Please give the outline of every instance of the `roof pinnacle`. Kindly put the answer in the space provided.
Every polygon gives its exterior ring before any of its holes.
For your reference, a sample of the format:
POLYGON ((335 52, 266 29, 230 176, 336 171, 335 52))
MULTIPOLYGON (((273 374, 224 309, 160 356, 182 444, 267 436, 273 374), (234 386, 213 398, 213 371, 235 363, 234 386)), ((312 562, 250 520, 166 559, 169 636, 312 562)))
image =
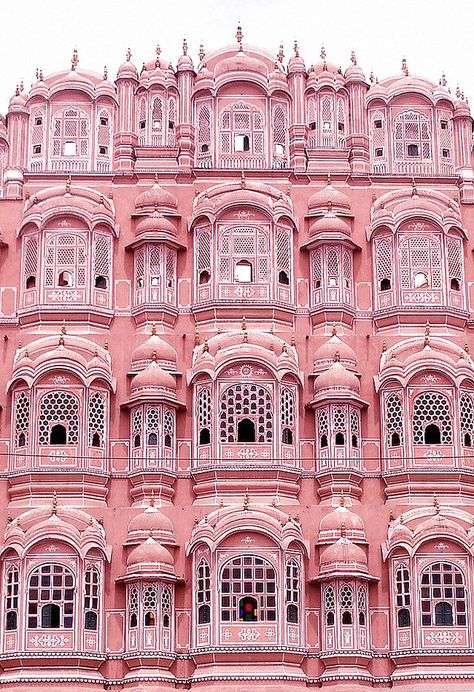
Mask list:
POLYGON ((78 53, 77 47, 75 47, 73 51, 73 54, 71 62, 71 70, 74 71, 75 71, 79 62, 78 53))
POLYGON ((130 48, 128 48, 126 54, 126 61, 129 62, 131 61, 132 53, 130 48))
POLYGON ((239 46, 239 50, 242 51, 243 35, 242 28, 240 22, 239 22, 236 33, 235 37, 237 40, 239 46))
POLYGON ((283 44, 284 43, 280 42, 278 54, 278 60, 281 64, 283 62, 284 54, 284 49, 283 44))
POLYGON ((186 37, 185 39, 184 37, 182 46, 183 54, 184 55, 186 56, 188 52, 188 45, 186 37))
POLYGON ((402 60, 402 74, 405 76, 409 76, 409 71, 406 58, 405 55, 402 60))
POLYGON ((321 46, 320 56, 323 61, 325 61, 326 57, 326 51, 324 45, 321 46))
POLYGON ((354 49, 353 51, 352 49, 350 59, 353 65, 357 65, 357 60, 354 49))

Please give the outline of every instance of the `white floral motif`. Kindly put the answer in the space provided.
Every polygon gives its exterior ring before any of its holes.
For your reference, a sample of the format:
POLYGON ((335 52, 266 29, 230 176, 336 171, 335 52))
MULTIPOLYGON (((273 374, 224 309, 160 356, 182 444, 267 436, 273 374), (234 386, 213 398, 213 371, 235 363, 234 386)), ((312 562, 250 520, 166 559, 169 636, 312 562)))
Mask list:
POLYGON ((208 638, 207 631, 203 630, 201 630, 199 634, 199 638, 201 642, 207 641, 208 638))
POLYGON ((259 631, 254 628, 247 628, 239 631, 238 636, 242 641, 255 641, 262 635, 259 631))
POLYGON ((238 286, 235 290, 235 294, 240 297, 244 297, 249 298, 253 296, 254 294, 254 290, 248 286, 244 287, 238 286))
POLYGON ((247 545, 255 543, 255 539, 254 539, 249 536, 244 537, 246 538, 241 539, 241 543, 247 544, 247 545))
POLYGON ((431 458, 433 459, 444 458, 445 455, 440 451, 434 450, 428 450, 424 455, 425 458, 431 458))
POLYGON ((435 545, 437 546, 435 546, 437 550, 443 551, 448 549, 448 545, 442 542, 439 543, 435 545))
POLYGON ((441 631, 439 632, 431 632, 426 636, 427 641, 433 644, 447 644, 460 643, 463 639, 462 633, 457 632, 453 632, 441 631))
POLYGON ((62 375, 57 375, 52 378, 53 383, 57 385, 59 385, 66 384, 70 382, 70 378, 67 377, 62 375))
POLYGON ((270 640, 274 638, 275 634, 275 630, 273 629, 268 629, 265 633, 268 639, 270 640))
POLYGON ((222 632, 222 638, 227 641, 228 640, 232 637, 232 633, 228 630, 227 629, 222 632))
POLYGON ((35 647, 43 646, 48 647, 59 647, 63 646, 68 643, 69 639, 64 635, 42 634, 44 635, 37 635, 33 637, 32 642, 35 647))
POLYGON ((56 545, 52 544, 48 546, 47 551, 48 552, 58 552, 59 548, 56 545))
POLYGON ((242 459, 250 459, 255 458, 258 456, 257 452, 253 449, 241 449, 237 454, 238 457, 242 459))
POLYGON ((252 212, 248 211, 239 211, 235 213, 234 216, 239 219, 247 219, 247 220, 253 217, 254 215, 252 212))
POLYGON ((421 381, 425 383, 426 384, 435 384, 440 381, 439 377, 433 374, 429 374, 431 375, 426 375, 422 377, 421 376, 421 381))

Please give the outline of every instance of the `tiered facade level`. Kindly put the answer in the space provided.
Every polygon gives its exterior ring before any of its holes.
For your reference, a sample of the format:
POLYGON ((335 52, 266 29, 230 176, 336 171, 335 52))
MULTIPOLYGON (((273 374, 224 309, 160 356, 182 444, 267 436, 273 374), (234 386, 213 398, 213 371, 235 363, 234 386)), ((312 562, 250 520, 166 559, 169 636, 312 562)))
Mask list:
POLYGON ((77 52, 69 70, 38 79, 27 94, 19 87, 0 123, 0 314, 3 379, 0 420, 1 512, 0 684, 4 690, 227 690, 382 689, 469 692, 474 688, 474 369, 474 318, 472 117, 461 92, 410 75, 405 61, 399 77, 367 81, 354 56, 344 73, 322 56, 306 66, 296 47, 290 60, 243 44, 240 28, 236 44, 191 60, 185 44, 175 70, 158 52, 138 73, 129 53, 115 80, 79 69, 77 52))

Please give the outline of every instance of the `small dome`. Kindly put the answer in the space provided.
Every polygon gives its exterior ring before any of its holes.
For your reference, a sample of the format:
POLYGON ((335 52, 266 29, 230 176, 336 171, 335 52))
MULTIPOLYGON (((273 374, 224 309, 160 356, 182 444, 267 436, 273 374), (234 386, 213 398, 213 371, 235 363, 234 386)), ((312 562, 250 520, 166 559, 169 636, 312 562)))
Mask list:
POLYGON ((164 217, 156 211, 152 215, 140 221, 136 228, 136 236, 143 235, 149 233, 163 233, 176 235, 176 230, 171 221, 164 217))
POLYGON ((334 392, 348 391, 357 395, 360 393, 360 384, 356 375, 345 368, 340 362, 336 361, 333 365, 316 378, 314 385, 314 391, 315 395, 333 391, 334 392))
MULTIPOLYGON (((355 532, 365 537, 365 527, 362 518, 347 508, 344 504, 340 504, 337 508, 323 517, 320 523, 320 532, 336 532, 336 535, 340 536, 343 527, 349 532, 355 532)), ((344 502, 342 497, 341 501, 344 502)))
POLYGON ((354 572, 367 572, 367 558, 363 549, 353 543, 343 535, 334 544, 326 548, 320 555, 320 573, 337 571, 343 574, 354 572))
POLYGON ((312 236, 325 235, 329 234, 350 236, 350 229, 347 224, 332 213, 328 213, 314 223, 313 223, 309 230, 309 235, 312 236))
POLYGON ((351 56, 351 64, 346 70, 344 76, 346 80, 356 80, 365 81, 365 77, 364 73, 358 64, 357 65, 357 60, 354 51, 352 51, 351 56))
POLYGON ((152 362, 149 366, 139 372, 133 379, 131 385, 131 392, 144 389, 151 390, 159 389, 176 390, 176 383, 172 375, 161 368, 156 362, 152 362))
POLYGON ((127 52, 126 61, 120 65, 117 74, 117 79, 124 78, 133 79, 138 79, 138 75, 136 66, 131 62, 131 53, 129 49, 127 52))
POLYGON ((268 76, 268 69, 265 63, 257 58, 254 58, 246 54, 242 49, 233 56, 224 58, 217 63, 215 67, 215 76, 216 76, 230 72, 251 72, 260 74, 266 77, 268 76))
POLYGON ((167 191, 159 185, 156 182, 150 189, 143 192, 138 195, 135 201, 135 209, 150 208, 155 209, 165 207, 175 210, 177 208, 178 204, 177 198, 171 193, 167 191))
POLYGON ((142 512, 133 518, 130 522, 128 529, 129 538, 136 534, 148 536, 152 535, 158 535, 160 539, 164 535, 172 538, 174 531, 173 522, 167 517, 154 505, 151 505, 142 512))
POLYGON ((188 54, 188 47, 187 42, 185 39, 183 42, 183 53, 178 60, 177 67, 177 71, 186 70, 193 70, 194 68, 193 62, 191 58, 188 54))
POLYGON ((324 366, 328 367, 334 363, 337 353, 341 363, 355 367, 357 363, 355 351, 338 336, 334 328, 333 333, 329 340, 322 344, 314 353, 314 364, 315 370, 324 366))
POLYGON ((151 336, 142 344, 135 349, 132 354, 132 366, 134 370, 141 369, 152 362, 154 357, 159 366, 176 367, 177 355, 173 347, 153 332, 151 336))
POLYGON ((156 565, 163 564, 173 566, 174 564, 174 559, 168 550, 159 543, 155 541, 151 536, 146 541, 132 550, 127 560, 127 566, 148 565, 156 565))
POLYGON ((330 181, 327 186, 322 190, 312 195, 308 202, 308 208, 310 212, 316 210, 327 208, 350 210, 350 198, 343 192, 333 187, 330 181))

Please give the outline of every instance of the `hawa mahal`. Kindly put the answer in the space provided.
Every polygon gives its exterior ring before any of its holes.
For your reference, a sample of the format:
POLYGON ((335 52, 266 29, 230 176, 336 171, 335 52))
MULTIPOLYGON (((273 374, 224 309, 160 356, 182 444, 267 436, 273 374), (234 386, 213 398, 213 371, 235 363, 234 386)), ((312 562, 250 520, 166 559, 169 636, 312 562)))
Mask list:
POLYGON ((116 690, 148 692, 179 689, 271 692, 327 688, 339 692, 393 688, 399 692, 471 692, 474 688, 474 348, 474 179, 471 112, 462 92, 411 74, 405 59, 399 76, 367 79, 353 54, 345 71, 328 60, 324 48, 314 63, 304 61, 296 44, 290 58, 245 44, 240 27, 233 45, 191 58, 185 41, 175 68, 159 52, 138 70, 129 51, 115 78, 81 69, 76 50, 69 69, 47 76, 40 70, 28 93, 20 84, 0 122, 0 337, 3 375, 0 397, 0 685, 2 690, 116 690))

